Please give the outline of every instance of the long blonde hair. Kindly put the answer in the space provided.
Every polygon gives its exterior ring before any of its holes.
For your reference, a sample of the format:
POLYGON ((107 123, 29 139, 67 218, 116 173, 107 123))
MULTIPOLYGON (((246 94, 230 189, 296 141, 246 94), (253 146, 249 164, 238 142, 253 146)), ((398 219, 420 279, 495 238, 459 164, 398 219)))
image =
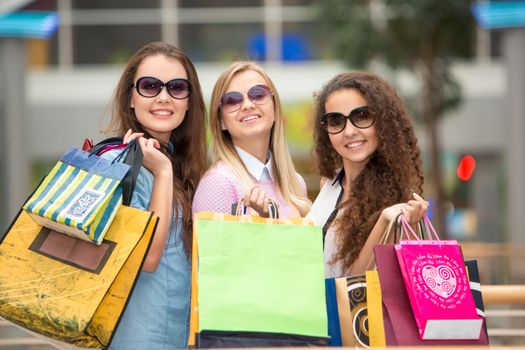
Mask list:
POLYGON ((245 190, 249 189, 255 184, 247 169, 236 151, 229 132, 221 129, 221 114, 220 101, 234 76, 245 71, 255 71, 262 76, 273 93, 275 119, 270 138, 270 149, 273 155, 272 159, 273 175, 277 188, 288 203, 297 209, 302 216, 306 215, 310 209, 311 203, 309 199, 305 197, 297 176, 288 148, 286 141, 284 127, 284 117, 279 96, 273 82, 262 68, 254 62, 246 61, 237 61, 230 65, 219 77, 213 89, 210 108, 210 126, 212 133, 212 157, 214 163, 221 160, 230 165, 235 173, 239 178, 245 190))

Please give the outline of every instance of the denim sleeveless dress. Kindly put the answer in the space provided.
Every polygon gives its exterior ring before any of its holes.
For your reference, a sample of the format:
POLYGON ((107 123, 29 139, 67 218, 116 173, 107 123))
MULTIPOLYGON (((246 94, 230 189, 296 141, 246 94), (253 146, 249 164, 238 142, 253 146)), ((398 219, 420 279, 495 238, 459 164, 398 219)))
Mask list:
MULTIPOLYGON (((186 349, 188 340, 191 282, 191 265, 184 251, 182 236, 183 232, 181 217, 173 218, 169 231, 169 236, 157 271, 153 273, 141 272, 131 297, 115 333, 109 348, 114 350, 145 349, 186 349)), ((142 166, 132 197, 131 206, 147 210, 152 192, 154 176, 142 166)), ((111 151, 102 156, 113 158, 119 153, 111 151)))

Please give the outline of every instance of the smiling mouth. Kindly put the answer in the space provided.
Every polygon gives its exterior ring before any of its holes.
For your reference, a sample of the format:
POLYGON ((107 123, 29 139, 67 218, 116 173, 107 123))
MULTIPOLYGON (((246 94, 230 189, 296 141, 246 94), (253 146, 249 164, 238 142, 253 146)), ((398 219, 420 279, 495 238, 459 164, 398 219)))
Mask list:
POLYGON ((345 145, 346 148, 356 148, 364 144, 366 142, 364 141, 355 141, 357 142, 352 142, 345 145))
POLYGON ((158 116, 169 116, 173 114, 173 112, 169 111, 152 111, 151 114, 158 116))
POLYGON ((248 122, 254 120, 259 119, 259 116, 255 115, 253 116, 248 116, 241 119, 241 123, 248 122))

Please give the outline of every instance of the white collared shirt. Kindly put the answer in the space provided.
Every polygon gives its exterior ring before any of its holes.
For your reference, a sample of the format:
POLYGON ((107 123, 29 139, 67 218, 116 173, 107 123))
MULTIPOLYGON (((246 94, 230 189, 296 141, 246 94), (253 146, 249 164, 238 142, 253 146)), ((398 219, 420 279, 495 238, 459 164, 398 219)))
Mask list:
POLYGON ((268 180, 273 180, 272 163, 272 154, 269 149, 267 155, 268 160, 266 164, 264 164, 254 156, 239 147, 235 146, 240 158, 246 167, 248 171, 257 181, 268 180))
POLYGON ((315 225, 323 226, 324 245, 325 278, 335 278, 349 275, 349 270, 345 270, 343 266, 342 261, 338 260, 332 262, 338 251, 338 241, 335 227, 331 224, 336 220, 338 216, 342 215, 345 209, 339 209, 339 203, 344 191, 342 186, 342 182, 344 177, 344 171, 342 168, 334 179, 330 179, 326 180, 313 204, 310 213, 306 216, 313 221, 315 225))

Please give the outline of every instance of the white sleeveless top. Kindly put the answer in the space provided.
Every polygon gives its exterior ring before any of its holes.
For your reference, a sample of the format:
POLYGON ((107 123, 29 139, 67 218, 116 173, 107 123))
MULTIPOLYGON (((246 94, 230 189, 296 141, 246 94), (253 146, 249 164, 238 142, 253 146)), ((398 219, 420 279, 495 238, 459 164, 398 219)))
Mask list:
POLYGON ((331 224, 343 212, 338 210, 339 201, 343 193, 343 189, 341 185, 344 176, 344 172, 342 169, 334 178, 325 182, 313 204, 310 213, 306 216, 313 221, 315 225, 323 226, 324 242, 324 256, 325 278, 333 278, 347 276, 349 271, 344 269, 340 260, 333 263, 329 263, 333 258, 337 252, 336 234, 334 229, 331 224))

